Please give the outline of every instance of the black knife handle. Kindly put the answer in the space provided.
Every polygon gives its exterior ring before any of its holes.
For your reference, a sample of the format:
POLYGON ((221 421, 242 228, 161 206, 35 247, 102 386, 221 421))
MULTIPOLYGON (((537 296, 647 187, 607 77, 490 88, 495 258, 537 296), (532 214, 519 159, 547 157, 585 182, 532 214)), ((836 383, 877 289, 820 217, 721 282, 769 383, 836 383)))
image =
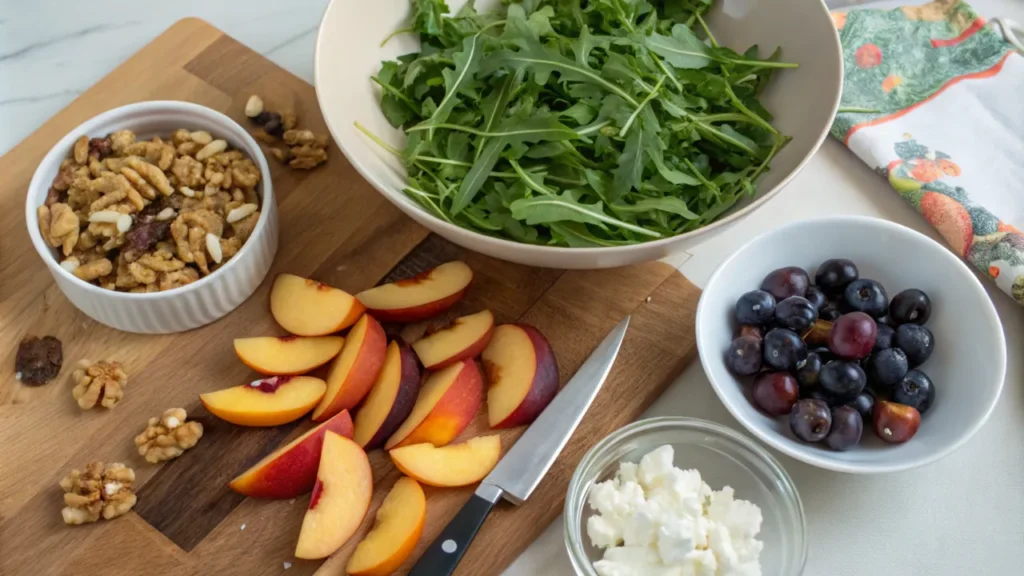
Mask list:
POLYGON ((410 572, 408 576, 448 576, 453 574, 459 562, 495 504, 487 499, 474 494, 426 550, 410 572))

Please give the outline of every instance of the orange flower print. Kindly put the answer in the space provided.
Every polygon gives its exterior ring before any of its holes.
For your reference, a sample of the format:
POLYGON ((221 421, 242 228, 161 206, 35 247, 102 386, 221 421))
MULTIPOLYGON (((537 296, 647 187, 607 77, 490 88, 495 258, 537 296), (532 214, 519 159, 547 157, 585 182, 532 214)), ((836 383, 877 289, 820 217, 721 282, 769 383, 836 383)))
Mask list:
POLYGON ((879 47, 874 44, 868 43, 859 47, 855 53, 855 59, 858 67, 864 69, 876 67, 882 62, 882 53, 879 47))
POLYGON ((834 24, 837 30, 842 30, 846 22, 847 16, 846 12, 833 12, 832 17, 834 21, 834 24))
POLYGON ((902 84, 903 80, 900 76, 896 75, 888 75, 884 80, 882 84, 882 88, 884 92, 889 93, 898 86, 902 84))
POLYGON ((941 176, 941 172, 934 162, 924 159, 919 159, 914 162, 914 165, 910 172, 911 176, 919 182, 928 183, 935 181, 941 176))
POLYGON ((959 176, 961 173, 961 169, 956 163, 951 160, 947 159, 938 159, 937 162, 938 168, 947 175, 952 176, 959 176))
POLYGON ((892 161, 887 165, 887 172, 891 172, 899 166, 903 162, 901 159, 897 159, 892 161))

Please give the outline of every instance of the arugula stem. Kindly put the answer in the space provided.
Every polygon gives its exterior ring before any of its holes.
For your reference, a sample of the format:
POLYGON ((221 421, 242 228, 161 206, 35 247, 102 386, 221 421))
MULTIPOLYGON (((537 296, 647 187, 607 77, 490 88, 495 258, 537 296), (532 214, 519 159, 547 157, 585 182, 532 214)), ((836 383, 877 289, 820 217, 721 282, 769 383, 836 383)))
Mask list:
POLYGON ((711 32, 703 19, 699 13, 695 13, 696 18, 706 35, 713 48, 718 48, 719 46, 714 36, 711 32))
POLYGON ((558 195, 553 191, 548 189, 538 182, 533 179, 531 174, 527 173, 519 164, 515 159, 508 159, 508 161, 527 187, 541 194, 553 196, 558 195))
POLYGON ((633 113, 629 117, 624 125, 619 132, 618 136, 621 138, 627 133, 631 125, 642 110, 657 94, 663 85, 666 77, 662 77, 654 87, 652 91, 648 94, 633 113))
POLYGON ((798 68, 800 64, 787 62, 779 62, 759 60, 735 59, 716 57, 711 57, 719 62, 765 68, 798 68))
MULTIPOLYGON (((430 124, 423 123, 406 129, 407 133, 427 130, 440 129, 449 129, 468 133, 483 137, 495 137, 512 136, 537 132, 539 129, 531 130, 517 130, 501 132, 491 132, 479 130, 471 127, 455 124, 446 123, 430 124)), ((579 135, 569 127, 565 129, 579 135)), ((551 132, 546 128, 538 131, 547 132, 551 132)))
MULTIPOLYGON (((671 80, 677 91, 682 91, 682 86, 671 70, 667 67, 657 54, 649 52, 652 59, 665 75, 671 80)), ((622 10, 621 4, 615 3, 616 10, 619 14, 620 20, 628 32, 632 34, 636 32, 632 22, 622 10)))
POLYGON ((450 224, 455 224, 447 215, 434 201, 434 197, 427 192, 407 186, 407 187, 403 189, 406 193, 413 196, 418 201, 433 212, 435 216, 450 224))
POLYGON ((374 142, 387 151, 399 157, 403 154, 397 149, 382 140, 371 132, 357 121, 358 122, 354 122, 355 127, 374 142))
POLYGON ((757 124, 774 135, 779 135, 779 133, 773 126, 758 115, 748 109, 736 95, 728 84, 729 83, 725 83, 726 92, 733 105, 757 124))
POLYGON ((380 44, 380 47, 384 47, 391 39, 398 35, 405 33, 411 33, 416 31, 416 29, 413 25, 408 27, 402 28, 394 31, 384 38, 380 44))
POLYGON ((761 125, 745 115, 737 113, 718 113, 720 114, 702 115, 692 115, 692 117, 704 123, 723 122, 743 122, 757 125, 761 125))
POLYGON ((689 159, 683 157, 683 161, 691 172, 702 184, 711 189, 715 196, 718 197, 720 193, 719 187, 710 181, 693 165, 689 159))
POLYGON ((398 89, 383 82, 377 76, 371 76, 371 80, 388 93, 411 108, 418 116, 420 110, 413 101, 398 89))

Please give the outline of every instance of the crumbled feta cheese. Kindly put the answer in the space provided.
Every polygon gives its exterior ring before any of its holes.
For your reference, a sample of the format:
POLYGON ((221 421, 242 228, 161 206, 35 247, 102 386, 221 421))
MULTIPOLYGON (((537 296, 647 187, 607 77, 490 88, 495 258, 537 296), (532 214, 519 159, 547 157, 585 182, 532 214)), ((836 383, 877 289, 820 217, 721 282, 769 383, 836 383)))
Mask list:
POLYGON ((590 492, 589 504, 598 513, 587 518, 587 531, 593 545, 605 550, 603 558, 593 564, 599 576, 761 576, 759 557, 764 545, 755 538, 760 531, 762 520, 760 509, 750 502, 735 499, 733 489, 727 486, 720 491, 715 491, 703 481, 698 470, 682 470, 673 465, 674 451, 667 444, 645 455, 638 464, 622 463, 616 478, 594 485, 590 492))
POLYGON ((291 568, 293 563, 285 561, 283 564, 284 569, 287 570, 291 568))

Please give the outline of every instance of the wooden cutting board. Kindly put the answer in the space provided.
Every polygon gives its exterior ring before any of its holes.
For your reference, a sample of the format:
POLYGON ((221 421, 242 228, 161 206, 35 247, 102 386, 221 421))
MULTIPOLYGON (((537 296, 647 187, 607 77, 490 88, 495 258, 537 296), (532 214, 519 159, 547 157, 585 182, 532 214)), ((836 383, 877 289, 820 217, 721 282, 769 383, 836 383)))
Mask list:
MULTIPOLYGON (((569 478, 584 453, 603 436, 637 418, 695 355, 694 318, 699 290, 666 264, 652 263, 616 270, 567 272, 516 265, 477 255, 434 236, 398 211, 360 177, 336 149, 327 165, 311 172, 294 172, 270 160, 281 214, 281 243, 273 271, 257 292, 235 312, 207 327, 178 335, 142 336, 115 331, 86 318, 63 297, 30 244, 24 221, 25 192, 36 165, 56 140, 89 117, 122 104, 151 99, 185 99, 220 110, 244 124, 243 106, 250 93, 260 93, 271 109, 294 108, 304 125, 326 134, 312 87, 206 23, 189 18, 179 22, 63 110, 0 160, 0 403, 0 574, 247 574, 281 574, 289 561, 291 574, 343 574, 347 556, 372 523, 373 511, 399 475, 381 451, 370 453, 377 488, 371 510, 357 535, 327 562, 298 561, 292 556, 308 495, 288 502, 247 499, 227 489, 226 482, 275 448, 311 427, 309 420, 269 429, 238 428, 204 412, 197 394, 249 381, 255 377, 233 354, 232 338, 281 333, 267 312, 270 278, 282 271, 316 278, 352 292, 453 259, 464 259, 476 273, 473 287, 455 313, 491 308, 499 322, 522 321, 535 325, 549 338, 558 360, 563 384, 610 329, 628 313, 634 317, 613 373, 568 445, 529 501, 518 508, 499 503, 460 566, 460 575, 499 574, 561 511, 569 478), (94 460, 123 462, 137 470, 139 502, 132 512, 115 520, 71 527, 61 522, 62 493, 57 484, 69 471, 94 460), (146 419, 172 407, 184 407, 206 427, 204 439, 181 458, 158 466, 147 464, 136 452, 132 439, 145 428, 146 419), (113 410, 80 411, 71 396, 70 371, 80 358, 118 360, 130 374, 124 400, 113 410), (14 380, 15 348, 24 336, 48 334, 63 340, 64 368, 57 380, 35 389, 14 380)), ((473 491, 469 489, 427 489, 429 513, 416 558, 473 491)), ((488 432, 483 409, 462 439, 488 432)), ((522 429, 502 432, 506 450, 522 429)))

